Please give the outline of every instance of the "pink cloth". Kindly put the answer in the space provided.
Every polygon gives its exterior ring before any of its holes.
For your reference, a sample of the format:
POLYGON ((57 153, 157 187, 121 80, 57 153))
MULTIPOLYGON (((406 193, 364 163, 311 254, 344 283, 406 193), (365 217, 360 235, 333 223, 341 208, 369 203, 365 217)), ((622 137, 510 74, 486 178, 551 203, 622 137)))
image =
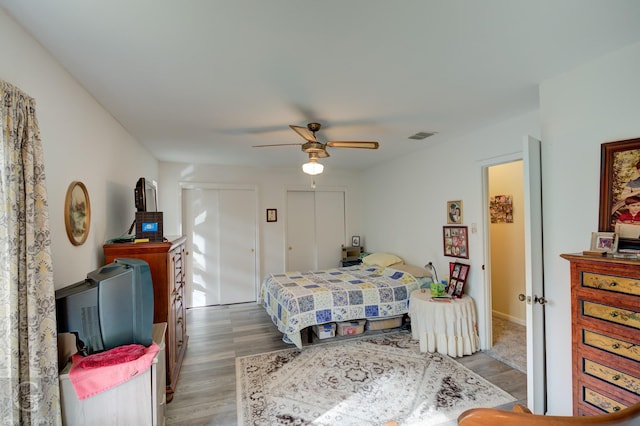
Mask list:
POLYGON ((113 365, 93 368, 84 368, 82 365, 83 356, 78 354, 73 355, 71 368, 69 372, 69 377, 79 400, 82 400, 101 392, 105 391, 123 383, 146 371, 151 365, 155 355, 159 352, 159 347, 156 343, 152 343, 145 351, 143 355, 134 360, 113 365))

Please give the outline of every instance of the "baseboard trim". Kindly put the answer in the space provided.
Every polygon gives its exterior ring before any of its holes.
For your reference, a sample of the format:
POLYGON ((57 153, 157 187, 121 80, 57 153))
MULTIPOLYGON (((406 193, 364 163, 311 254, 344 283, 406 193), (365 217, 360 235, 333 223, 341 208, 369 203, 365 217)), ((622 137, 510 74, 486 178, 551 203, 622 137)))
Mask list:
POLYGON ((524 320, 498 311, 492 310, 492 315, 501 319, 516 323, 523 326, 526 326, 526 320, 524 320))

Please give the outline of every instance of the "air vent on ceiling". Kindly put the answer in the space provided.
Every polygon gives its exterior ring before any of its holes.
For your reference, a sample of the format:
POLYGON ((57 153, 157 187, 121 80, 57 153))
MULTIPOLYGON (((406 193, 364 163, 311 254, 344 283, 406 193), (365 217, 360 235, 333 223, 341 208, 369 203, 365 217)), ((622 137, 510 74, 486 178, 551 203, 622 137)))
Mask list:
POLYGON ((421 140, 434 135, 438 132, 419 132, 409 137, 408 138, 408 139, 421 140))

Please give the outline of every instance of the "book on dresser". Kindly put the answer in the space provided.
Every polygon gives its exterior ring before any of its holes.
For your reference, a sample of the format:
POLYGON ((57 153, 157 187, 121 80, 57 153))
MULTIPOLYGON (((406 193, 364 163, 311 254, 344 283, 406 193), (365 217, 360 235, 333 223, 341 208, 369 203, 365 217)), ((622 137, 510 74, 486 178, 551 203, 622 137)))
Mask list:
POLYGON ((640 402, 640 261, 634 260, 587 256, 579 254, 563 254, 562 257, 570 262, 571 276, 572 348, 573 411, 575 415, 592 415, 618 411, 640 402))
POLYGON ((166 386, 167 402, 171 401, 176 387, 188 341, 186 322, 186 308, 184 301, 186 274, 186 236, 167 237, 166 241, 158 242, 126 243, 105 244, 103 248, 106 264, 117 258, 135 258, 143 260, 149 264, 152 277, 154 292, 154 323, 167 322, 167 327, 165 343, 166 357, 166 386))

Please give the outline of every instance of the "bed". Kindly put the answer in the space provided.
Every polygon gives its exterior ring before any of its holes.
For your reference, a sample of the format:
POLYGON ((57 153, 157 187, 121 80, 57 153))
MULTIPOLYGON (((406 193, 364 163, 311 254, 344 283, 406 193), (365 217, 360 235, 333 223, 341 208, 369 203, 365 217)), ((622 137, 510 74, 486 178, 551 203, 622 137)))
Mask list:
MULTIPOLYGON (((408 313, 409 299, 411 292, 430 283, 430 275, 413 273, 408 272, 408 265, 394 264, 390 267, 373 264, 364 264, 318 271, 300 272, 289 272, 267 275, 261 286, 261 302, 279 331, 283 333, 283 341, 295 344, 298 348, 302 348, 302 330, 313 325, 362 319, 376 319, 401 315, 408 313), (414 275, 424 275, 419 278, 414 275)), ((422 268, 411 267, 417 270, 422 268)))

